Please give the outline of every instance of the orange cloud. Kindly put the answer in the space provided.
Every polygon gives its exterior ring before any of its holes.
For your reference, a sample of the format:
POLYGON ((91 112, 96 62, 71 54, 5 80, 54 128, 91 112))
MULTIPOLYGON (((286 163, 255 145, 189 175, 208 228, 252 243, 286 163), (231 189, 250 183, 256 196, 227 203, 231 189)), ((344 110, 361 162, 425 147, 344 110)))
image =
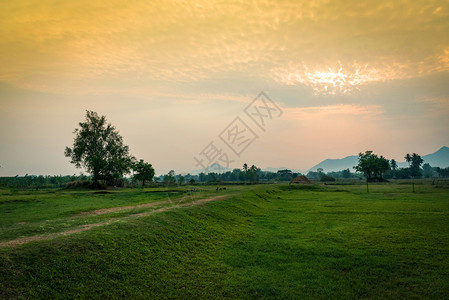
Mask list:
POLYGON ((373 105, 361 106, 363 105, 343 104, 337 105, 332 105, 312 107, 290 108, 284 109, 284 114, 283 118, 289 120, 320 120, 326 118, 330 116, 342 116, 346 117, 351 116, 357 116, 361 117, 365 119, 372 119, 376 118, 383 113, 383 111, 380 106, 373 105))
POLYGON ((316 93, 347 93, 369 82, 414 77, 447 70, 448 28, 449 5, 436 0, 416 1, 412 3, 393 1, 379 1, 368 5, 359 1, 274 1, 185 1, 163 0, 126 2, 115 0, 106 2, 98 0, 61 1, 45 0, 40 1, 20 0, 0 2, 1 37, 0 46, 0 80, 23 87, 60 92, 95 87, 114 88, 118 83, 131 90, 149 81, 192 82, 224 72, 241 72, 268 80, 274 79, 280 84, 304 84, 312 87, 316 93))

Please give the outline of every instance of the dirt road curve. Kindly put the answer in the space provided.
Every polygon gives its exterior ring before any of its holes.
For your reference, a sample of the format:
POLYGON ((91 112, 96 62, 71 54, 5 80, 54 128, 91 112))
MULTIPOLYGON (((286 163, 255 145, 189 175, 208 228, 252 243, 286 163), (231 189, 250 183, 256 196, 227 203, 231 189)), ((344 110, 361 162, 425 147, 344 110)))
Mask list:
MULTIPOLYGON (((88 224, 78 228, 62 232, 52 234, 44 235, 39 235, 20 238, 4 242, 0 242, 0 248, 5 247, 14 247, 35 241, 49 240, 61 236, 70 235, 72 234, 89 230, 94 227, 106 225, 120 220, 115 219, 115 220, 106 221, 100 223, 88 224)), ((141 217, 168 210, 175 209, 181 207, 185 207, 189 206, 200 205, 208 202, 215 201, 223 200, 229 197, 225 195, 223 196, 218 196, 196 200, 191 202, 164 207, 152 211, 126 216, 129 217, 141 217)), ((123 210, 137 208, 143 208, 150 207, 167 203, 167 202, 160 201, 151 203, 138 205, 134 206, 129 206, 117 207, 106 209, 101 209, 84 213, 84 215, 97 215, 109 213, 118 211, 123 210)))

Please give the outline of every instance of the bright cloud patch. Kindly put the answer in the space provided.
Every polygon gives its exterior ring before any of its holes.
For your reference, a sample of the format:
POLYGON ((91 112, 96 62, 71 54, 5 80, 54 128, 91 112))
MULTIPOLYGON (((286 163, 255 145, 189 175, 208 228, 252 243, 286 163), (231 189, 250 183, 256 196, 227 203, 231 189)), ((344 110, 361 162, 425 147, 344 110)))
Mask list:
POLYGON ((390 80, 408 78, 412 77, 408 72, 407 67, 398 63, 388 66, 373 67, 368 64, 362 65, 354 63, 342 67, 341 62, 337 68, 332 68, 310 67, 304 64, 300 66, 290 66, 286 68, 281 67, 273 69, 271 74, 273 79, 283 85, 294 85, 303 84, 312 88, 316 95, 324 95, 347 94, 359 90, 361 86, 365 85, 372 82, 386 81, 390 80))
POLYGON ((285 114, 284 118, 292 120, 317 120, 326 118, 330 116, 359 116, 363 118, 373 119, 383 113, 383 111, 380 106, 373 105, 361 106, 363 105, 343 104, 338 105, 333 105, 313 107, 291 108, 285 109, 285 114))

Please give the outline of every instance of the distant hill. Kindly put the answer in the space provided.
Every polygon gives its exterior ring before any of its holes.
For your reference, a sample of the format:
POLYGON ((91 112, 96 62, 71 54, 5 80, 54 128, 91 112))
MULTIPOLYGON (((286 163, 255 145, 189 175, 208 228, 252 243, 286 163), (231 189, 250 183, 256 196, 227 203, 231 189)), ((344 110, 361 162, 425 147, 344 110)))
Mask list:
MULTIPOLYGON (((449 148, 445 146, 444 146, 434 153, 422 156, 424 163, 428 163, 433 167, 449 167, 449 148)), ((400 167, 408 167, 408 163, 406 162, 399 162, 398 165, 400 167)))
POLYGON ((426 155, 423 156, 424 163, 428 163, 433 167, 449 167, 449 148, 445 146, 444 146, 434 153, 426 155))
POLYGON ((209 166, 207 170, 203 169, 202 169, 195 170, 189 173, 192 175, 198 175, 203 172, 203 173, 207 173, 211 172, 216 173, 224 173, 228 171, 233 171, 231 170, 233 169, 222 166, 221 165, 217 163, 213 163, 213 164, 209 166))
MULTIPOLYGON (((314 166, 306 171, 315 171, 319 168, 322 168, 326 172, 340 171, 349 168, 353 173, 354 171, 353 167, 358 164, 358 156, 353 155, 340 159, 327 159, 314 166)), ((449 147, 444 146, 434 153, 422 156, 424 163, 429 163, 433 167, 449 167, 449 147)), ((404 162, 398 162, 398 167, 408 167, 408 163, 404 162)), ((404 159, 401 158, 396 160, 400 161, 404 159)))
MULTIPOLYGON (((349 168, 352 173, 355 170, 352 168, 358 164, 358 155, 352 155, 344 158, 338 159, 326 159, 306 171, 299 170, 285 167, 275 168, 271 167, 263 168, 263 171, 277 172, 279 170, 285 169, 289 169, 293 172, 298 172, 306 174, 310 171, 315 171, 319 168, 321 168, 326 172, 331 172, 344 170, 349 168)), ((429 163, 433 167, 449 167, 449 147, 444 146, 434 153, 422 156, 424 163, 429 163)), ((231 168, 227 168, 222 166, 217 163, 215 163, 209 167, 208 171, 211 172, 222 173, 233 170, 231 168)), ((397 158, 399 168, 400 167, 408 167, 408 163, 404 162, 404 158, 397 158)), ((190 172, 190 174, 195 175, 206 171, 203 169, 190 172)))
POLYGON ((358 156, 354 155, 339 159, 327 159, 314 166, 308 170, 306 171, 315 171, 319 168, 322 168, 324 172, 328 172, 339 171, 350 168, 351 172, 355 172, 354 171, 353 167, 357 165, 358 163, 358 156))
POLYGON ((276 168, 269 167, 265 168, 262 168, 262 171, 269 172, 271 172, 275 173, 280 170, 286 170, 286 169, 290 170, 294 173, 303 173, 303 171, 296 169, 294 169, 286 167, 282 167, 276 168))

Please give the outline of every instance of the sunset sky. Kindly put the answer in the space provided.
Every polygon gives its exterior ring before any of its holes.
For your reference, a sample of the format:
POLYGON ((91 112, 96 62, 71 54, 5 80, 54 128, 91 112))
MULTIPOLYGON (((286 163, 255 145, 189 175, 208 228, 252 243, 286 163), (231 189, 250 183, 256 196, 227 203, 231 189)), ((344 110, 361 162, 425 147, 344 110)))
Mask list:
POLYGON ((230 166, 240 168, 245 162, 261 167, 286 167, 305 170, 327 158, 340 158, 367 150, 401 161, 407 152, 427 154, 449 145, 449 1, 355 1, 351 0, 333 1, 220 1, 154 0, 150 1, 46 0, 34 1, 0 1, 0 176, 32 174, 72 174, 84 171, 74 167, 64 155, 64 148, 73 142, 73 131, 84 118, 86 109, 96 111, 117 127, 134 156, 152 163, 158 175, 173 169, 178 173, 199 169, 194 159, 212 142, 233 160, 230 166), (238 157, 219 136, 237 116, 258 136, 238 157), (262 90, 278 106, 279 112, 261 128, 243 111, 262 90))

